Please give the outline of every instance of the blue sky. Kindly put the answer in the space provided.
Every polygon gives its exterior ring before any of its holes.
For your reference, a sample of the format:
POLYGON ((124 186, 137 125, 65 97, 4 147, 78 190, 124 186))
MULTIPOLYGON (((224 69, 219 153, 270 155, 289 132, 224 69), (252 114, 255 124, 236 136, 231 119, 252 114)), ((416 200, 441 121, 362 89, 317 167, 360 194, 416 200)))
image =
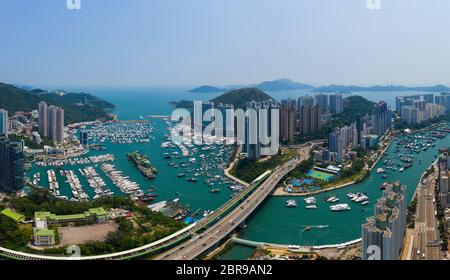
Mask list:
POLYGON ((83 8, 79 11, 66 10, 66 0, 0 0, 0 81, 41 86, 71 86, 84 87, 121 86, 125 87, 162 86, 180 86, 244 84, 284 77, 315 85, 336 84, 353 84, 362 85, 391 83, 413 85, 424 85, 440 83, 450 85, 450 16, 450 0, 381 0, 382 10, 367 10, 366 0, 114 0, 81 0, 83 8))

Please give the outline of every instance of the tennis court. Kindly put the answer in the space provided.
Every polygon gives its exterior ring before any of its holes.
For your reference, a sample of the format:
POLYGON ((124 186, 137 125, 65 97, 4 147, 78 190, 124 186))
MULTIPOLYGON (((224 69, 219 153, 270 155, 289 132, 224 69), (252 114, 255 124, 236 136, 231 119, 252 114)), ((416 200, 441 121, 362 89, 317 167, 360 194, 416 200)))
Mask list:
POLYGON ((334 175, 327 173, 315 170, 311 170, 306 174, 310 177, 320 180, 328 182, 332 180, 334 177, 334 175))

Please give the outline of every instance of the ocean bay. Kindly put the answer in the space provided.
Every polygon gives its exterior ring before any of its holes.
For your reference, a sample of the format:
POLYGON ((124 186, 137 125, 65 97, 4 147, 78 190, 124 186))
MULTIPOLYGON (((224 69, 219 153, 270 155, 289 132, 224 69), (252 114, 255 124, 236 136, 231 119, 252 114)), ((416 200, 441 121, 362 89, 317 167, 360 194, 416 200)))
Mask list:
MULTIPOLYGON (((328 193, 316 195, 318 209, 314 210, 305 209, 302 199, 298 199, 299 207, 294 209, 285 208, 285 197, 271 197, 248 219, 246 228, 240 233, 240 237, 248 240, 283 244, 320 245, 346 242, 361 237, 361 225, 367 217, 373 215, 373 203, 381 194, 379 187, 384 181, 390 181, 399 180, 408 186, 408 200, 410 200, 421 174, 434 160, 440 146, 449 144, 448 137, 436 140, 436 146, 415 156, 415 160, 421 160, 422 164, 417 164, 402 173, 394 172, 384 179, 373 171, 364 181, 354 185, 328 193), (367 192, 371 202, 368 206, 352 205, 352 211, 334 213, 330 212, 324 200, 327 196, 334 195, 345 201, 348 192, 367 192), (304 231, 306 226, 329 225, 325 228, 304 231)), ((193 209, 198 208, 214 210, 227 201, 231 192, 223 191, 217 194, 211 194, 208 187, 202 183, 203 177, 195 184, 189 183, 183 178, 177 178, 177 170, 167 166, 167 161, 163 159, 161 145, 165 140, 166 127, 162 120, 153 119, 151 124, 155 127, 154 138, 149 144, 116 145, 106 144, 106 153, 112 153, 116 155, 115 163, 119 169, 143 186, 154 185, 160 195, 156 201, 167 200, 179 197, 181 202, 188 205, 193 209), (127 161, 126 154, 137 149, 149 155, 152 163, 159 170, 158 177, 153 181, 146 181, 132 165, 127 161)), ((147 115, 170 115, 172 109, 168 102, 184 99, 189 100, 208 100, 220 94, 189 93, 183 89, 119 90, 97 90, 93 89, 92 93, 115 104, 118 108, 114 111, 121 120, 134 120, 147 115)), ((390 106, 394 107, 395 96, 407 94, 404 92, 362 92, 357 94, 373 101, 386 100, 390 106)), ((313 92, 301 91, 269 92, 277 100, 288 97, 295 98, 308 94, 313 95, 313 92)), ((243 258, 252 251, 247 248, 236 246, 222 257, 226 258, 230 256, 243 258)), ((386 153, 391 154, 395 147, 391 146, 386 153)), ((375 170, 384 164, 380 160, 375 170)))

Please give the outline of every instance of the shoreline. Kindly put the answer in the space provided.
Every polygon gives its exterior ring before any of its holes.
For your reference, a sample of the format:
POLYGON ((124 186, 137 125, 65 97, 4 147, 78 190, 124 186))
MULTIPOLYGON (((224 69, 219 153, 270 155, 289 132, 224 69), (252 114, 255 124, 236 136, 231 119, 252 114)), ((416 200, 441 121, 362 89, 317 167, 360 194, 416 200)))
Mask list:
POLYGON ((394 138, 393 134, 392 137, 389 142, 380 154, 377 159, 368 170, 367 174, 362 178, 358 181, 353 181, 345 183, 340 184, 340 185, 328 188, 310 192, 294 193, 289 193, 285 191, 283 187, 277 187, 272 195, 272 196, 277 197, 301 197, 315 195, 332 191, 343 188, 348 187, 362 181, 366 179, 368 175, 372 172, 375 167, 384 154, 391 145, 394 139, 394 138))
POLYGON ((224 169, 224 175, 228 178, 246 187, 248 187, 250 184, 230 174, 230 170, 232 170, 239 160, 239 156, 241 148, 242 147, 238 146, 235 152, 234 158, 232 162, 229 163, 228 167, 224 169))

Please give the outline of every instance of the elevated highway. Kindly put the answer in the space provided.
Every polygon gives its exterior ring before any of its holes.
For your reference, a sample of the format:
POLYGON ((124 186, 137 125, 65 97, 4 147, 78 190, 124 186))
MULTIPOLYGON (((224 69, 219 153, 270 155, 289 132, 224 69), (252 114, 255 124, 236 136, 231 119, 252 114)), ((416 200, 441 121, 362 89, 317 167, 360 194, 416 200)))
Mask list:
POLYGON ((304 156, 309 155, 309 148, 306 153, 301 153, 302 156, 293 159, 272 171, 266 180, 262 182, 258 182, 254 189, 248 196, 244 196, 240 201, 239 205, 232 210, 227 214, 219 213, 216 214, 215 223, 208 227, 202 228, 204 229, 193 234, 191 238, 169 250, 159 255, 154 259, 165 260, 190 260, 196 258, 219 242, 231 233, 234 229, 245 221, 265 199, 269 196, 281 179, 295 168, 299 163, 305 159, 304 156))
POLYGON ((291 171, 302 161, 308 159, 311 145, 303 145, 298 151, 300 155, 272 171, 268 171, 260 176, 240 193, 211 214, 196 223, 189 226, 162 239, 144 246, 125 251, 109 254, 94 256, 51 256, 25 253, 0 247, 0 257, 18 260, 119 260, 136 258, 148 255, 153 255, 158 254, 155 259, 167 260, 171 259, 175 260, 194 259, 215 245, 228 235, 248 217, 270 194, 283 177, 291 171))

